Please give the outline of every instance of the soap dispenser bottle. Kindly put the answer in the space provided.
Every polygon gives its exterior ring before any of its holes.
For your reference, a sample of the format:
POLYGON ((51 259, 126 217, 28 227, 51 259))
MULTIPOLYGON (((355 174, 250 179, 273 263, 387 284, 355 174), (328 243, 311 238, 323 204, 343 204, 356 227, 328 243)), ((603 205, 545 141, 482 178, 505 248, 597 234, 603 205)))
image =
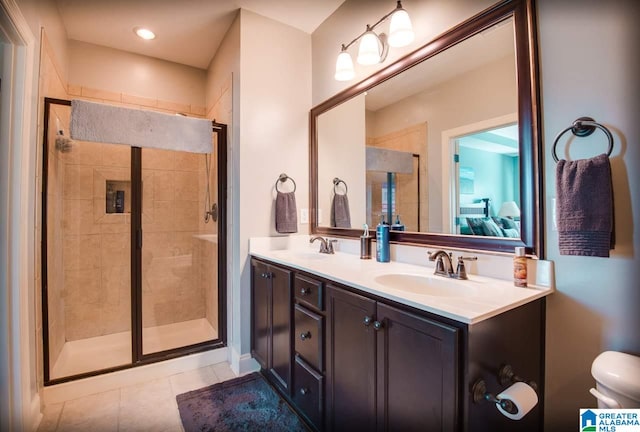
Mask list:
POLYGON ((379 223, 376 228, 376 260, 379 262, 390 262, 390 242, 389 244, 390 226, 384 222, 384 216, 382 215, 379 223))

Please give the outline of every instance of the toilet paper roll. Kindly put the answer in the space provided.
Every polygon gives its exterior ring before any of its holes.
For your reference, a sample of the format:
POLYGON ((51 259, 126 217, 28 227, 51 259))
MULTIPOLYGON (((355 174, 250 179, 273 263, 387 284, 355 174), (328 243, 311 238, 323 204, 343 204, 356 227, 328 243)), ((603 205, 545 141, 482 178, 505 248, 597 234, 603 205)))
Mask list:
POLYGON ((520 420, 537 404, 538 400, 537 394, 533 388, 524 382, 517 382, 496 396, 501 401, 496 404, 499 411, 505 416, 513 420, 520 420))

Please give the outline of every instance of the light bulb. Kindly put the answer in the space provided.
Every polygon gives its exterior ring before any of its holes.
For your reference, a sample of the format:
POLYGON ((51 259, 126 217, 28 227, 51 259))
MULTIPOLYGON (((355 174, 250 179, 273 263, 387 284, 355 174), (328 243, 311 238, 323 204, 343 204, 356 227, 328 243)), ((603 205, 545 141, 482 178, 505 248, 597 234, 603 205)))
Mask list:
POLYGON ((402 47, 408 45, 413 41, 414 37, 411 21, 407 12, 403 8, 399 7, 392 15, 390 25, 388 41, 389 45, 393 47, 402 47))
POLYGON ((134 30, 135 34, 141 38, 146 40, 150 40, 155 39, 156 35, 150 30, 145 28, 139 27, 135 27, 134 30))
POLYGON ((372 65, 380 62, 381 54, 381 44, 377 35, 367 27, 368 31, 363 35, 359 45, 359 50, 357 60, 358 63, 364 65, 372 65))
POLYGON ((340 53, 337 58, 336 64, 335 79, 338 81, 348 81, 352 79, 355 75, 352 59, 349 53, 343 50, 340 53))

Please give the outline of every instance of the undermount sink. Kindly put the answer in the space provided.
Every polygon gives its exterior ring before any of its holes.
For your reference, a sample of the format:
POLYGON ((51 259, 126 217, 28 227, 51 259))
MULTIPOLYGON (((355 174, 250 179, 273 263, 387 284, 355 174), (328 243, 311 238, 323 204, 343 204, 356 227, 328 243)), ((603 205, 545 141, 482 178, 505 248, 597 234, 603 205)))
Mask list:
POLYGON ((278 254, 286 255, 287 257, 294 258, 309 260, 315 260, 327 258, 328 254, 322 254, 318 252, 305 251, 285 250, 280 251, 274 251, 278 254))
POLYGON ((442 297, 463 297, 475 295, 478 291, 475 287, 468 285, 468 281, 454 280, 445 278, 440 276, 436 276, 400 273, 393 273, 376 276, 374 281, 388 288, 414 294, 442 297))

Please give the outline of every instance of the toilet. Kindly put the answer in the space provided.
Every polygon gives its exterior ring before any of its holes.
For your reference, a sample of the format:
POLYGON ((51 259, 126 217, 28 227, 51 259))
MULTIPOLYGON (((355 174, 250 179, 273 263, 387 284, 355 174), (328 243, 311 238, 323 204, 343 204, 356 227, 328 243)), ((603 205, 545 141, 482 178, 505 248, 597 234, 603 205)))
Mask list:
POLYGON ((611 408, 640 408, 640 357, 620 352, 610 351, 605 351, 596 357, 592 364, 591 372, 596 381, 596 388, 591 388, 590 393, 598 399, 598 408, 604 409, 611 408))

